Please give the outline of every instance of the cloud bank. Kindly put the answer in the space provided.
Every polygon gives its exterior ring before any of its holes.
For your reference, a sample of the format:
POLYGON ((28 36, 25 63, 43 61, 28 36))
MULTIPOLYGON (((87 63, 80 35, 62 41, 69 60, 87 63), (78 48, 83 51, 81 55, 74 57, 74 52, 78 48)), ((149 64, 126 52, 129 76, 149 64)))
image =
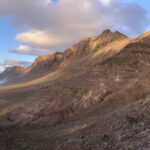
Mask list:
POLYGON ((14 49, 10 50, 10 52, 21 54, 29 55, 38 56, 44 54, 48 54, 49 52, 49 50, 41 49, 35 49, 32 47, 25 45, 20 45, 20 46, 14 49))
POLYGON ((147 11, 139 5, 135 3, 124 3, 119 0, 84 0, 80 1, 74 0, 60 0, 56 3, 54 3, 54 0, 11 0, 0 0, 0 16, 8 16, 13 18, 15 26, 20 28, 24 31, 16 36, 16 40, 20 42, 21 46, 13 49, 13 52, 25 54, 37 55, 42 54, 49 52, 62 51, 66 48, 70 46, 81 39, 90 36, 97 35, 103 30, 107 28, 114 30, 119 30, 124 33, 130 35, 135 35, 140 33, 144 31, 147 27, 149 22, 148 15, 147 11))

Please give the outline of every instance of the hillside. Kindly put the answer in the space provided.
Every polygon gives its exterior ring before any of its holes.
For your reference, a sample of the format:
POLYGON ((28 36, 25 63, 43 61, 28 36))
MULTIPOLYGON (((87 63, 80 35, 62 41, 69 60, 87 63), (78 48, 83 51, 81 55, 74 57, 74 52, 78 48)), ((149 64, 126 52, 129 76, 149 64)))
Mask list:
POLYGON ((109 30, 105 30, 101 35, 83 40, 76 44, 71 48, 62 53, 58 53, 42 56, 36 59, 28 72, 22 76, 13 80, 13 84, 0 86, 0 99, 7 101, 1 105, 0 114, 0 126, 3 131, 0 134, 6 137, 6 140, 0 139, 5 144, 11 140, 10 147, 16 149, 52 149, 69 150, 73 149, 77 150, 88 149, 101 150, 118 149, 150 149, 149 139, 150 123, 149 124, 150 116, 150 98, 149 100, 150 86, 149 82, 150 76, 150 36, 149 31, 138 37, 132 39, 119 32, 113 32, 109 30), (10 139, 7 137, 10 132, 10 139))

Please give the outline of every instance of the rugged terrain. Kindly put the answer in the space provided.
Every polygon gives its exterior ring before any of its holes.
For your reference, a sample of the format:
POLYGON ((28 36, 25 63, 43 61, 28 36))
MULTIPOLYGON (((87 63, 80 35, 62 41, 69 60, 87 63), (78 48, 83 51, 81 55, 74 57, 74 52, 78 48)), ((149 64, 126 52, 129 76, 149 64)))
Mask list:
POLYGON ((2 144, 0 149, 14 149, 19 150, 23 149, 48 150, 65 150, 108 150, 125 149, 146 150, 150 149, 150 61, 150 31, 136 38, 129 38, 123 34, 117 31, 112 33, 110 30, 105 30, 101 35, 83 40, 76 44, 71 48, 63 52, 42 56, 36 59, 34 63, 29 67, 27 72, 20 76, 12 80, 8 84, 0 86, 0 100, 6 101, 0 105, 0 139, 2 144))

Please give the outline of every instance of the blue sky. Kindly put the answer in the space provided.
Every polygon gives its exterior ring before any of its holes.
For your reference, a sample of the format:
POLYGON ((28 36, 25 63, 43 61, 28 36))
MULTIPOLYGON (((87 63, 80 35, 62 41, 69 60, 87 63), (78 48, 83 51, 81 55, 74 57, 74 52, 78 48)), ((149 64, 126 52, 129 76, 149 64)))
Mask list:
POLYGON ((15 53, 10 53, 10 50, 13 48, 18 46, 20 44, 15 40, 15 36, 20 32, 22 31, 18 29, 20 28, 13 27, 12 22, 12 20, 7 18, 3 18, 1 19, 0 20, 0 44, 1 42, 0 47, 0 60, 3 61, 7 59, 14 59, 14 58, 18 60, 26 60, 30 61, 34 59, 36 57, 34 56, 19 55, 15 53))
POLYGON ((140 34, 146 30, 150 29, 149 23, 150 15, 150 1, 146 0, 92 0, 94 1, 86 0, 81 1, 78 3, 74 0, 64 0, 60 1, 56 0, 32 0, 34 1, 26 0, 20 0, 20 3, 16 0, 0 0, 0 67, 0 71, 6 67, 14 65, 26 65, 33 61, 37 56, 48 53, 52 53, 58 51, 62 51, 66 48, 70 47, 71 45, 79 40, 88 36, 92 36, 100 33, 103 29, 108 28, 115 30, 117 29, 122 32, 130 36, 134 36, 140 34))
POLYGON ((147 8, 149 11, 148 7, 149 9, 150 4, 149 0, 122 0, 127 3, 132 3, 132 2, 140 4, 141 6, 147 8))

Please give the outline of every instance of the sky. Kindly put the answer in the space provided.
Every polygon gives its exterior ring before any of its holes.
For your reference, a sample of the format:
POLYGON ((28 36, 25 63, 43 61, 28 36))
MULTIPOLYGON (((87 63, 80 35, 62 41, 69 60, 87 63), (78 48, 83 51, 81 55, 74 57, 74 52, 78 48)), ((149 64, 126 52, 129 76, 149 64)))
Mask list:
POLYGON ((82 39, 92 36, 98 35, 104 30, 109 28, 113 31, 117 30, 131 37, 136 36, 146 31, 150 30, 150 0, 83 0, 27 0, 0 0, 0 72, 7 67, 16 66, 27 66, 31 64, 37 56, 49 53, 53 53, 59 51, 63 51, 82 39))

